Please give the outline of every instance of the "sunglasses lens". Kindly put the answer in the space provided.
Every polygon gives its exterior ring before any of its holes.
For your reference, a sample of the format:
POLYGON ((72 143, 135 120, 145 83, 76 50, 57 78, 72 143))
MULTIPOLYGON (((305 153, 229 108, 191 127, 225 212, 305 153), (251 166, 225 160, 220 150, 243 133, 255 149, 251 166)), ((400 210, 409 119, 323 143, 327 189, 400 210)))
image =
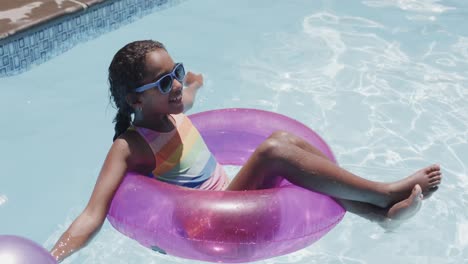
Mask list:
POLYGON ((162 92, 163 93, 167 93, 171 90, 172 86, 172 84, 173 80, 171 76, 167 75, 168 76, 163 77, 163 80, 162 78, 159 84, 162 92))
POLYGON ((185 77, 185 70, 182 64, 180 64, 175 68, 174 72, 175 76, 178 81, 182 82, 185 77))

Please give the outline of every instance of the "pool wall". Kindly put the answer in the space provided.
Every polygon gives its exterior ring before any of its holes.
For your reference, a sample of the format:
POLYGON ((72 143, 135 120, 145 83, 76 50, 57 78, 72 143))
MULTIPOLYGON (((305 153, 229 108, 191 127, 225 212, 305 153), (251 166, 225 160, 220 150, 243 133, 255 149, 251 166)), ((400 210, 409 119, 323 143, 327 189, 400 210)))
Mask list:
MULTIPOLYGON (((111 31, 153 12, 170 7, 183 1, 182 0, 110 0, 101 2, 94 0, 88 7, 86 4, 84 8, 76 8, 72 13, 69 9, 51 19, 45 19, 52 16, 44 12, 43 19, 37 19, 38 23, 25 26, 19 24, 16 30, 12 29, 8 32, 4 32, 6 28, 5 15, 1 15, 9 10, 4 11, 5 7, 0 6, 0 24, 2 27, 2 31, 0 35, 0 77, 5 77, 15 75, 30 69, 32 66, 40 64, 68 50, 77 44, 86 40, 95 38, 107 32, 111 31)), ((13 21, 13 17, 9 17, 11 25, 13 21)))

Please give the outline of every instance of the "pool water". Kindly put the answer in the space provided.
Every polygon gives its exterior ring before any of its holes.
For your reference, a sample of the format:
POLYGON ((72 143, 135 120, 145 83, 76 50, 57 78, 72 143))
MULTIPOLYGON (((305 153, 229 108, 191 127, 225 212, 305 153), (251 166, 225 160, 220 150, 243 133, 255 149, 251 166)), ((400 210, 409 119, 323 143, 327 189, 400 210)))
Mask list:
MULTIPOLYGON (((213 109, 231 107, 259 108, 290 116, 313 128, 330 144, 341 166, 357 174, 373 180, 394 181, 432 163, 440 163, 445 176, 442 187, 424 203, 418 214, 394 231, 386 231, 377 224, 348 213, 340 224, 312 246, 291 254, 258 262, 269 263, 468 263, 468 175, 468 27, 468 1, 408 0, 399 1, 379 0, 355 1, 247 1, 188 0, 83 44, 21 75, 0 79, 2 98, 0 122, 3 126, 0 136, 0 234, 8 233, 29 237, 50 249, 56 241, 86 204, 105 156, 112 142, 114 110, 109 103, 106 76, 107 68, 115 52, 128 42, 141 39, 155 39, 164 43, 175 61, 182 61, 189 71, 204 73, 205 85, 198 95, 192 113, 213 109)), ((107 222, 91 244, 62 263, 191 263, 195 262, 152 252, 117 232, 107 222)))

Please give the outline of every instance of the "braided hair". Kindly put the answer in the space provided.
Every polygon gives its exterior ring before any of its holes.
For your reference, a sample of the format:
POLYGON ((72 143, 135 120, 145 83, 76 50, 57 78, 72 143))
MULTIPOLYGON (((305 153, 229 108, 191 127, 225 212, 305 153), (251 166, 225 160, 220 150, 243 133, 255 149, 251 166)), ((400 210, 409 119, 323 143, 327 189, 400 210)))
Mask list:
POLYGON ((115 55, 109 67, 108 74, 108 79, 111 93, 110 97, 118 111, 113 121, 115 124, 115 134, 113 140, 115 141, 120 135, 126 131, 131 124, 131 114, 134 113, 134 109, 127 103, 126 96, 130 93, 134 93, 134 88, 141 86, 145 74, 146 54, 152 51, 159 49, 166 50, 163 44, 159 42, 151 40, 143 40, 129 43, 118 51, 115 55))

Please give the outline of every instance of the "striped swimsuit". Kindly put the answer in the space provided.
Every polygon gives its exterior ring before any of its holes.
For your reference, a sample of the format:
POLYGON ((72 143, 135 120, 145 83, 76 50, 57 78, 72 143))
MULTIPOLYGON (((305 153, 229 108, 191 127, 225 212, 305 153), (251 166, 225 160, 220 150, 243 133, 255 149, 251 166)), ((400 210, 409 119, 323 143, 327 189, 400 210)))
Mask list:
POLYGON ((226 188, 229 182, 222 166, 216 160, 212 153, 210 152, 198 131, 193 125, 189 118, 182 113, 177 115, 171 115, 175 121, 176 129, 166 133, 154 131, 150 129, 139 127, 133 127, 147 142, 155 155, 156 167, 149 176, 168 183, 191 188, 196 188, 208 190, 221 190, 226 188))

